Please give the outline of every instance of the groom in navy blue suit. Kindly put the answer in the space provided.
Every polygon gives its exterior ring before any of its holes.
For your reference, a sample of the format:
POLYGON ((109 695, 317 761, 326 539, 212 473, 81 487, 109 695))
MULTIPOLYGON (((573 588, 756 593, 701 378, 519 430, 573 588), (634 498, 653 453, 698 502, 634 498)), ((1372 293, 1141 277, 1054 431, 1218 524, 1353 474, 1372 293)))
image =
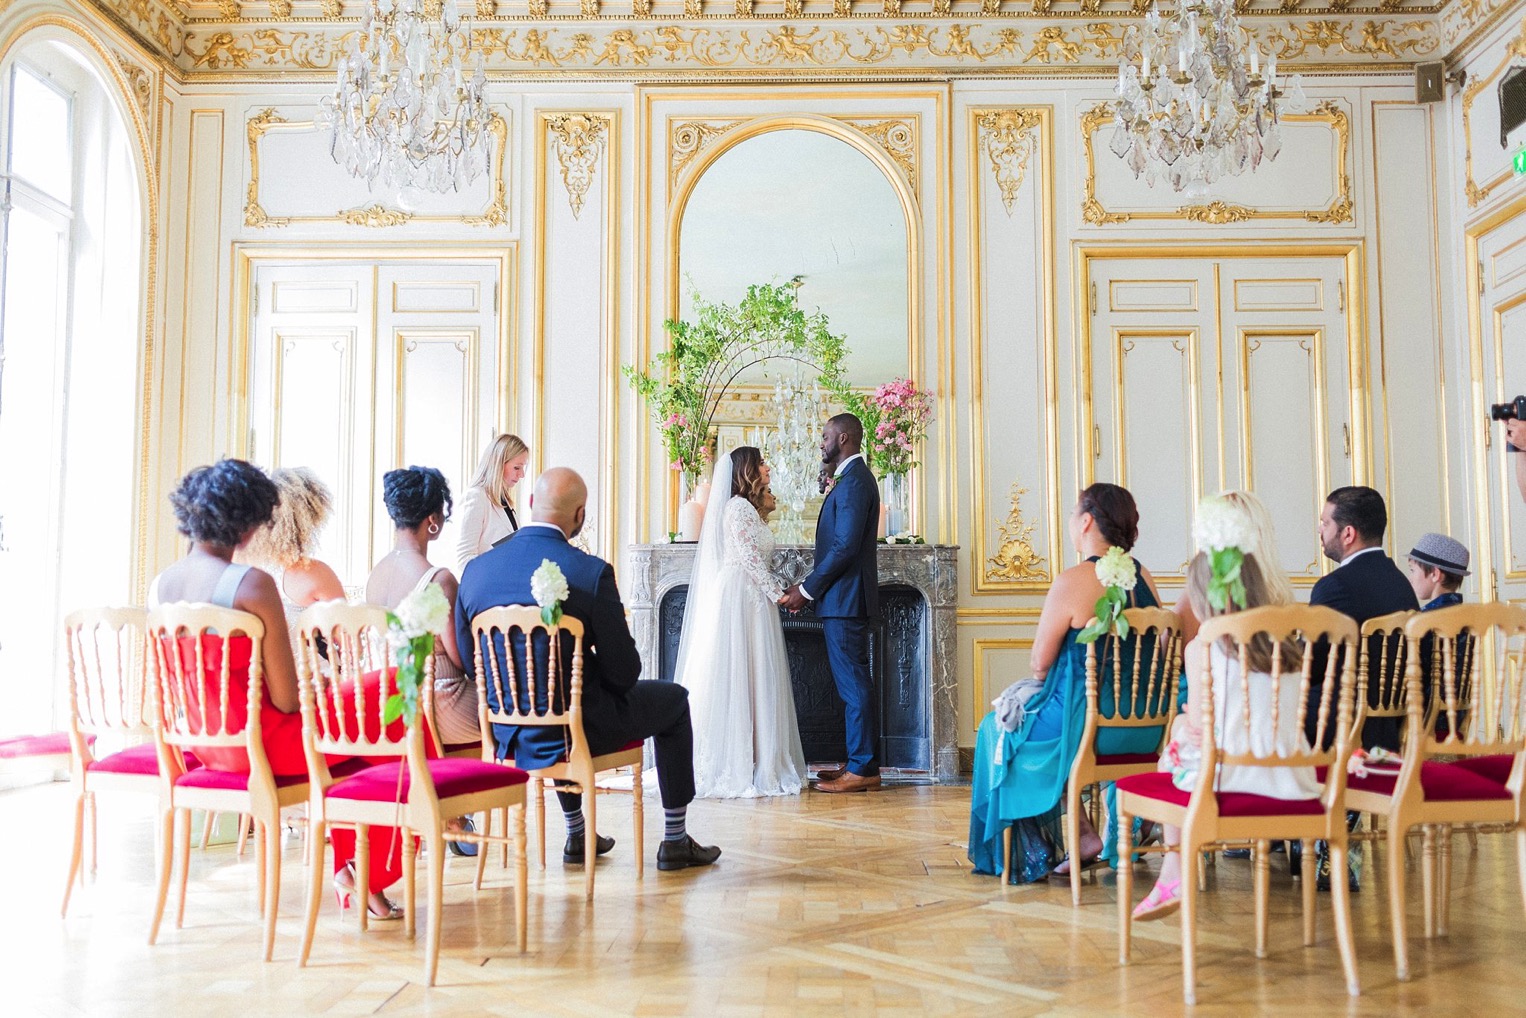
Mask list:
MULTIPOLYGON (((472 674, 477 653, 489 651, 476 645, 471 626, 474 616, 491 607, 535 604, 530 576, 546 560, 558 565, 570 590, 562 606, 565 615, 583 622, 582 723, 592 755, 611 753, 635 741, 652 738, 665 821, 664 839, 657 853, 658 868, 665 871, 712 864, 721 853, 719 848, 698 845, 686 832, 686 810, 695 793, 693 773, 693 739, 687 689, 675 683, 639 680, 642 667, 610 564, 569 544, 585 522, 587 487, 579 475, 568 468, 550 468, 538 478, 530 502, 533 521, 467 564, 461 577, 455 610, 458 645, 467 674, 472 674)), ((498 758, 512 757, 522 769, 541 768, 560 762, 565 752, 565 730, 558 726, 493 725, 498 758)), ((571 866, 583 862, 586 832, 580 794, 558 791, 569 833, 562 859, 571 866)), ((550 644, 543 631, 535 650, 538 668, 545 668, 550 644)), ((563 667, 570 669, 572 638, 564 633, 563 667)), ((504 640, 498 638, 492 648, 506 674, 504 640)), ((611 851, 614 839, 597 836, 597 855, 611 851)), ((515 659, 524 662, 524 635, 515 634, 515 659)), ((487 684, 489 706, 497 710, 497 689, 487 684)))
POLYGON ((844 705, 848 759, 844 767, 821 771, 815 789, 825 792, 861 792, 881 787, 877 757, 878 731, 876 695, 870 670, 869 648, 872 620, 879 612, 876 543, 880 502, 875 477, 862 456, 863 422, 848 412, 833 417, 825 426, 821 448, 824 473, 830 470, 835 480, 818 517, 813 572, 783 594, 780 603, 793 613, 813 601, 823 626, 831 672, 844 705))

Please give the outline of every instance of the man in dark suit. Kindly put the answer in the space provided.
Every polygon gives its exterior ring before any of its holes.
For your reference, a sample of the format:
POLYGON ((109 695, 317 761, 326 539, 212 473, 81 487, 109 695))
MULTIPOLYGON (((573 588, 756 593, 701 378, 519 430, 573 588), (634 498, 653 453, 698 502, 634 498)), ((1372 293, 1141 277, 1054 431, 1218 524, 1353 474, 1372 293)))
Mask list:
MULTIPOLYGON (((1334 608, 1359 623, 1397 611, 1418 610, 1418 601, 1405 574, 1380 547, 1387 527, 1386 505, 1380 493, 1367 486, 1348 486, 1332 490, 1324 504, 1318 525, 1322 552, 1339 566, 1314 584, 1309 603, 1334 608)), ((1328 659, 1328 645, 1315 645, 1312 655, 1310 688, 1305 729, 1311 744, 1315 738, 1319 706, 1328 659)), ((1317 886, 1327 891, 1330 879, 1328 854, 1321 841, 1317 886)), ((1362 733, 1368 746, 1390 740, 1393 734, 1375 730, 1362 733)), ((1331 721, 1327 723, 1327 743, 1334 740, 1335 699, 1341 690, 1332 690, 1331 721)), ((1357 856, 1352 854, 1349 880, 1352 890, 1358 889, 1357 856)), ((1380 637, 1368 645, 1371 654, 1383 653, 1380 637)), ((1348 826, 1354 827, 1360 814, 1348 813, 1348 826)), ((1337 660, 1337 680, 1341 661, 1337 660)))
POLYGON ((830 470, 835 480, 821 510, 816 535, 813 572, 786 592, 779 602, 793 613, 814 601, 817 615, 822 621, 831 671, 844 705, 848 759, 843 767, 820 772, 816 789, 825 792, 860 792, 881 787, 877 758, 878 727, 875 691, 870 673, 869 648, 871 621, 879 612, 876 543, 880 505, 876 479, 862 456, 863 425, 855 415, 844 413, 831 418, 824 429, 822 445, 823 473, 830 470))
MULTIPOLYGON (((539 477, 530 501, 532 519, 508 539, 470 561, 462 574, 455 610, 458 643, 466 670, 471 673, 479 651, 471 632, 471 620, 485 609, 507 605, 532 605, 531 576, 545 560, 558 565, 570 591, 562 604, 563 614, 583 622, 582 721, 591 754, 599 756, 639 740, 653 738, 659 786, 666 819, 665 837, 658 851, 658 869, 669 870, 713 864, 721 849, 699 845, 685 832, 686 807, 694 797, 693 740, 687 689, 675 683, 638 681, 642 667, 610 564, 569 544, 584 524, 587 489, 577 472, 553 467, 539 477)), ((495 725, 498 758, 514 757, 517 766, 529 769, 558 763, 566 750, 564 727, 495 725)), ((580 794, 557 792, 569 827, 563 862, 573 864, 583 861, 585 829, 580 794)), ((544 668, 550 645, 543 632, 535 650, 539 668, 544 668)), ((571 637, 564 634, 563 664, 570 676, 571 637)), ((597 837, 597 853, 602 855, 613 849, 613 838, 597 837)), ((523 635, 515 633, 515 658, 524 661, 523 635)), ((487 692, 490 707, 497 708, 497 692, 490 681, 487 692)), ((502 666, 505 651, 501 639, 492 647, 502 666)))

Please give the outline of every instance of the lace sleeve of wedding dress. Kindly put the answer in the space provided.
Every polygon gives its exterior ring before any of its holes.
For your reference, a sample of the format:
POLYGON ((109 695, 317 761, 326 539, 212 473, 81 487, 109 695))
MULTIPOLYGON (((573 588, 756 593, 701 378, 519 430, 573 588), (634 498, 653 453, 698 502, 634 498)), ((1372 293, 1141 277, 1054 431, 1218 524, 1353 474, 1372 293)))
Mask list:
POLYGON ((768 601, 775 602, 783 595, 784 586, 771 572, 761 550, 762 539, 767 529, 754 508, 744 497, 736 496, 729 501, 725 509, 727 538, 747 576, 768 601))

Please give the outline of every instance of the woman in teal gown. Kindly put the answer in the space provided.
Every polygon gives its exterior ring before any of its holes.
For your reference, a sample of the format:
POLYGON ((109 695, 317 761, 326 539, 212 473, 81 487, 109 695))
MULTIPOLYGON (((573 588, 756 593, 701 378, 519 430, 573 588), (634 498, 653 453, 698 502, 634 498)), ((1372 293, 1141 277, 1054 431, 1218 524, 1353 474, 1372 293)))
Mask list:
MULTIPOLYGON (((1004 830, 1015 821, 1028 820, 1051 826, 1059 815, 1064 790, 1084 727, 1086 645, 1076 642, 1080 631, 1087 625, 1103 592, 1093 564, 1112 547, 1130 551, 1138 537, 1138 511, 1131 493, 1115 484, 1097 483, 1084 490, 1069 518, 1070 541, 1085 561, 1059 574, 1046 597, 1030 655, 1033 677, 1044 685, 1026 704, 1017 731, 1003 732, 992 713, 980 725, 974 754, 969 852, 976 873, 999 874, 1006 868, 1001 856, 1004 830)), ((1097 751, 1102 754, 1153 753, 1158 749, 1161 732, 1158 728, 1109 729, 1098 734, 1097 751)), ((1155 607, 1160 601, 1152 577, 1136 562, 1139 580, 1130 596, 1130 607, 1155 607)), ((1080 851, 1083 863, 1099 856, 1105 844, 1083 815, 1080 851)), ((1104 716, 1112 715, 1111 682, 1101 682, 1099 709, 1104 716)))

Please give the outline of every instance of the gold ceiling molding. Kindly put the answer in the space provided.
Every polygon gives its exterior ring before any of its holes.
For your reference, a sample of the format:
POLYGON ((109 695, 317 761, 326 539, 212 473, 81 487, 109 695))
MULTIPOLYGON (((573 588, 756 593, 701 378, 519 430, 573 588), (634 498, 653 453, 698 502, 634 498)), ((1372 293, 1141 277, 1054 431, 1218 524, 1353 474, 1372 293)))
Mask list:
POLYGON ((546 129, 553 139, 553 148, 561 169, 561 174, 574 218, 579 218, 592 182, 597 165, 605 150, 611 119, 606 116, 584 113, 552 114, 545 119, 546 129))
POLYGON ((1148 220, 1180 220, 1215 225, 1267 219, 1296 220, 1330 225, 1354 223, 1354 211, 1349 170, 1350 150, 1349 114, 1335 101, 1326 99, 1313 112, 1304 114, 1283 114, 1284 123, 1321 123, 1327 125, 1336 137, 1335 170, 1336 195, 1326 208, 1281 210, 1261 209, 1218 201, 1200 205, 1186 205, 1174 210, 1156 209, 1108 210, 1097 196, 1094 136, 1098 130, 1114 122, 1114 106, 1109 103, 1098 104, 1082 113, 1081 136, 1086 169, 1083 183, 1082 220, 1091 225, 1106 225, 1148 220))
POLYGON ((980 146, 988 158, 1007 217, 1012 217, 1016 199, 1037 143, 1037 136, 1033 130, 1041 123, 1042 115, 1038 110, 1018 108, 984 110, 976 120, 980 146))
MULTIPOLYGON (((856 116, 836 115, 829 118, 853 128, 865 136, 890 158, 904 175, 913 195, 920 200, 917 119, 916 115, 896 116, 856 116)), ((669 144, 668 194, 670 198, 686 167, 715 141, 739 125, 755 118, 743 117, 730 117, 699 120, 671 121, 668 128, 669 144)))
POLYGON ((1006 520, 998 525, 1001 543, 996 554, 988 559, 984 566, 984 580, 988 583, 1041 581, 1048 582, 1052 579, 1044 558, 1037 553, 1033 546, 1033 535, 1037 525, 1025 520, 1020 501, 1029 490, 1018 482, 1014 482, 1010 491, 1010 508, 1006 520))
POLYGON ((341 209, 330 215, 270 216, 261 201, 260 141, 268 134, 279 131, 308 132, 318 130, 313 120, 292 121, 268 107, 245 122, 250 174, 244 210, 244 225, 251 228, 280 228, 296 223, 343 223, 348 225, 375 228, 397 227, 411 222, 428 223, 458 223, 471 226, 496 227, 508 223, 508 213, 504 169, 506 162, 507 123, 501 115, 494 113, 487 127, 494 139, 489 161, 489 203, 481 212, 469 214, 422 215, 376 203, 349 209, 341 209))
POLYGON ((1471 210, 1486 201, 1496 188, 1512 178, 1512 170, 1508 168, 1482 185, 1477 184, 1474 175, 1473 140, 1471 120, 1472 108, 1476 100, 1518 59, 1526 59, 1526 18, 1522 19, 1520 33, 1509 41, 1498 65, 1486 74, 1469 80, 1463 91, 1461 105, 1462 127, 1465 149, 1465 168, 1464 191, 1468 206, 1471 210))
MULTIPOLYGON (((587 21, 543 8, 527 19, 499 1, 497 16, 478 20, 470 29, 472 46, 484 54, 489 72, 555 78, 584 73, 643 79, 715 72, 785 75, 865 75, 875 70, 929 74, 1028 71, 1112 74, 1121 51, 1130 16, 1098 15, 1098 21, 1067 15, 1054 3, 1047 23, 1032 24, 1032 7, 1012 0, 1002 9, 955 20, 910 21, 872 9, 870 0, 862 0, 848 20, 808 15, 797 21, 771 14, 737 19, 706 14, 703 22, 623 20, 605 15, 587 21)), ((289 20, 181 19, 177 7, 159 0, 87 0, 107 10, 183 76, 248 78, 276 74, 326 74, 332 72, 358 29, 358 21, 309 9, 309 0, 297 0, 289 20)), ((1285 66, 1353 69, 1406 64, 1440 53, 1442 41, 1436 17, 1384 18, 1367 9, 1318 19, 1258 17, 1248 26, 1264 50, 1274 51, 1285 66)), ((631 0, 632 8, 647 7, 651 0, 631 0)))

